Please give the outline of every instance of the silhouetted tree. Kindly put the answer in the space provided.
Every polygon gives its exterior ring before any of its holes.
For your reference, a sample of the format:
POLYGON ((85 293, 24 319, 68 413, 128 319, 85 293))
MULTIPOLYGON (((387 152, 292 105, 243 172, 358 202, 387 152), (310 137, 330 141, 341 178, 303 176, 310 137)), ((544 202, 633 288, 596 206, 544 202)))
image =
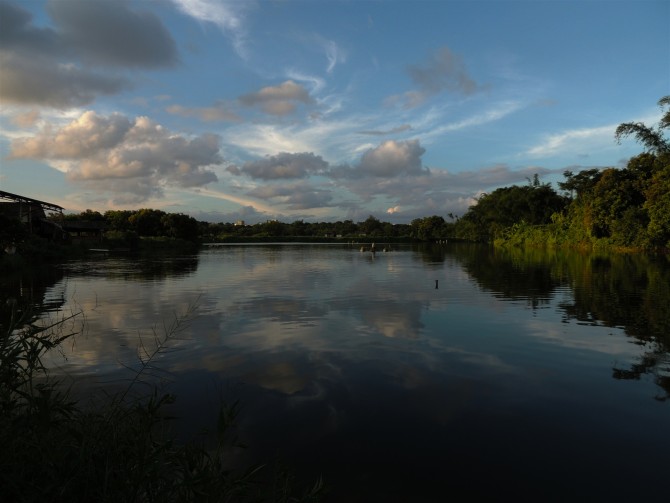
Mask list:
MULTIPOLYGON (((623 123, 618 126, 615 133, 615 139, 620 143, 623 138, 633 135, 636 140, 644 146, 647 151, 658 154, 666 153, 670 153, 670 141, 664 137, 664 129, 670 127, 670 108, 664 112, 664 114, 656 128, 648 126, 640 122, 633 122, 623 123)), ((658 103, 662 110, 666 106, 670 107, 670 95, 667 95, 660 99, 658 103)))

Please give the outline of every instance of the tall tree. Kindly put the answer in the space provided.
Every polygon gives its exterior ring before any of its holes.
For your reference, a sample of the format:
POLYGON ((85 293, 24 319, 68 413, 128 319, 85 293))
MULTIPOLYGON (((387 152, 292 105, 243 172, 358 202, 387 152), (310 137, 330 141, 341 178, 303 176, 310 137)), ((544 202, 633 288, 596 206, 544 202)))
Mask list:
POLYGON ((164 230, 161 219, 166 213, 161 210, 143 208, 139 210, 131 216, 129 218, 129 222, 137 233, 141 236, 159 236, 164 235, 164 230))
POLYGON ((666 111, 656 127, 650 127, 640 122, 633 122, 623 123, 618 126, 615 132, 615 138, 619 144, 623 138, 633 135, 636 140, 644 146, 647 151, 658 154, 670 153, 670 141, 664 137, 664 130, 670 127, 670 94, 660 99, 658 103, 662 110, 665 106, 669 107, 666 111))
POLYGON ((552 215, 563 210, 567 202, 566 198, 557 194, 549 184, 541 184, 538 178, 534 177, 527 186, 514 186, 499 188, 488 194, 483 194, 478 200, 477 204, 469 208, 467 213, 457 222, 456 229, 458 237, 480 240, 491 240, 498 236, 503 230, 521 222, 531 225, 541 225, 550 223, 552 215))

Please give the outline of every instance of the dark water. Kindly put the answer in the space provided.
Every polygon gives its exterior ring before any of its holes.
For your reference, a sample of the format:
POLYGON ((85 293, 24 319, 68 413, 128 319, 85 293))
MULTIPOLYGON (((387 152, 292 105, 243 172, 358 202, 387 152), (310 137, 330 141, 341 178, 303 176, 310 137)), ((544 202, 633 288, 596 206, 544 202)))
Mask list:
POLYGON ((388 253, 361 253, 357 247, 330 245, 210 246, 197 256, 140 258, 105 256, 3 281, 5 296, 32 296, 50 318, 81 311, 82 333, 51 361, 54 370, 88 386, 124 385, 132 368, 138 368, 138 345, 151 349, 155 337, 174 335, 155 363, 168 391, 176 393, 179 434, 187 438, 203 427, 213 427, 220 399, 241 401, 239 435, 251 446, 240 455, 242 463, 279 457, 308 481, 322 474, 331 490, 329 501, 467 501, 482 497, 495 501, 643 501, 667 497, 670 468, 670 267, 667 258, 649 256, 505 253, 484 247, 447 245, 418 248, 400 247, 388 253), (171 323, 191 310, 190 318, 172 334, 171 323))

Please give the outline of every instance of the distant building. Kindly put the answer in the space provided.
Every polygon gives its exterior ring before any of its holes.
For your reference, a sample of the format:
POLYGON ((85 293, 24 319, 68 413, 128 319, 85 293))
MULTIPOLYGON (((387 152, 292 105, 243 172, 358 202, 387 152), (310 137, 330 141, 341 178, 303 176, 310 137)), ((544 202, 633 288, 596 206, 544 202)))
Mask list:
POLYGON ((38 236, 55 241, 70 241, 74 242, 91 241, 101 241, 107 224, 103 221, 71 220, 65 220, 63 216, 63 207, 54 204, 11 193, 0 191, 0 216, 11 219, 16 219, 27 229, 29 234, 38 236), (47 217, 47 211, 56 214, 56 219, 47 217))
POLYGON ((237 220, 234 225, 237 226, 245 226, 245 221, 243 220, 237 220))
POLYGON ((105 222, 99 221, 77 220, 67 220, 62 223, 63 228, 69 235, 72 242, 97 241, 102 241, 103 235, 106 229, 106 225, 105 222))
POLYGON ((25 226, 30 234, 35 235, 54 240, 61 240, 66 238, 66 233, 60 224, 48 219, 46 211, 56 213, 62 218, 63 207, 50 203, 2 191, 0 191, 0 213, 3 217, 11 219, 15 218, 25 226))

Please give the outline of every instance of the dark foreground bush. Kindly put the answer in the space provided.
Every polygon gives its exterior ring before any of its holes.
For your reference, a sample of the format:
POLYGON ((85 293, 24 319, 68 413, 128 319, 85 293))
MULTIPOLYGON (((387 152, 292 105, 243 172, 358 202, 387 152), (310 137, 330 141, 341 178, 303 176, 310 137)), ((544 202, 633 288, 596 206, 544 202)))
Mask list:
MULTIPOLYGON (((178 444, 171 435, 164 407, 175 399, 172 395, 159 393, 155 385, 150 393, 137 397, 133 391, 171 334, 166 334, 151 351, 144 350, 140 369, 123 392, 94 401, 97 405, 84 406, 73 399, 63 384, 50 378, 42 360, 47 351, 57 351, 63 342, 76 335, 76 313, 49 324, 38 324, 15 306, 1 306, 12 310, 7 327, 0 326, 0 501, 5 502, 220 502, 319 501, 324 489, 320 480, 306 490, 295 488, 292 477, 285 472, 277 477, 268 477, 265 465, 241 468, 230 465, 230 453, 240 445, 231 434, 237 413, 237 405, 222 405, 219 415, 216 445, 178 444)), ((171 330, 178 330, 179 322, 171 330)))

